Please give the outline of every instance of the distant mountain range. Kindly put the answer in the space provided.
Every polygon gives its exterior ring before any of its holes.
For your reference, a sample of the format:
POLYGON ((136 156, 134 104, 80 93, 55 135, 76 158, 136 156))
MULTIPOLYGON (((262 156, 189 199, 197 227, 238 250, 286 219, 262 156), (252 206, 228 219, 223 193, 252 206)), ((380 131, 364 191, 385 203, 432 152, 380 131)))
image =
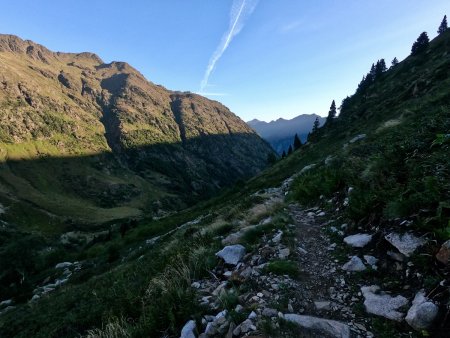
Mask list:
POLYGON ((286 151, 293 142, 294 136, 297 133, 301 140, 305 142, 308 134, 311 130, 314 122, 316 118, 319 118, 320 125, 323 125, 326 119, 315 114, 303 114, 288 120, 282 118, 269 122, 262 121, 254 119, 246 123, 263 138, 268 141, 275 151, 280 154, 284 151, 286 151))

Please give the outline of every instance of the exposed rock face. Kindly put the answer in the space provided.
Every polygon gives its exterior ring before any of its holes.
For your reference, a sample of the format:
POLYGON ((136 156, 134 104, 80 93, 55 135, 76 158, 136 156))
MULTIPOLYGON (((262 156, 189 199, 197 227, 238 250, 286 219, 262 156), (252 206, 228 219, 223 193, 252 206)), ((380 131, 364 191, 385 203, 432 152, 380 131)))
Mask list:
POLYGON ((408 324, 416 330, 421 331, 419 330, 427 329, 432 324, 438 313, 439 308, 435 304, 425 297, 425 292, 422 290, 415 295, 412 306, 409 310, 405 319, 408 324))
MULTIPOLYGON (((220 188, 257 173, 266 166, 268 154, 273 152, 269 145, 239 118, 220 103, 195 94, 171 91, 150 82, 134 68, 123 62, 104 63, 98 56, 90 53, 55 53, 40 45, 9 35, 0 35, 0 147, 0 162, 18 160, 10 165, 10 173, 20 172, 21 180, 32 180, 31 174, 21 167, 21 163, 39 158, 66 158, 72 170, 62 170, 62 160, 45 163, 46 170, 54 171, 46 185, 60 186, 63 191, 70 192, 72 198, 77 198, 101 208, 121 207, 130 216, 140 215, 142 207, 162 196, 180 197, 184 202, 211 195, 220 188), (19 153, 15 144, 19 144, 26 150, 19 153), (76 162, 82 156, 87 158, 76 162)), ((42 207, 45 203, 34 194, 24 193, 18 197, 42 207)), ((41 171, 37 168, 31 170, 35 174, 41 171)), ((38 193, 46 193, 43 187, 38 193)), ((5 174, 0 169, 0 178, 5 174)), ((20 188, 15 193, 20 194, 20 188)))
POLYGON ((389 295, 379 291, 380 287, 372 285, 374 286, 369 286, 361 287, 361 290, 365 299, 364 304, 366 311, 369 313, 377 315, 393 320, 398 321, 402 321, 404 317, 404 313, 398 311, 398 309, 408 304, 408 300, 404 297, 399 295, 400 296, 393 297, 389 295))
POLYGON ((313 330, 318 332, 324 334, 330 335, 337 338, 350 338, 350 331, 349 327, 345 324, 337 321, 320 318, 309 316, 294 314, 284 314, 283 318, 288 321, 296 324, 304 328, 313 330))

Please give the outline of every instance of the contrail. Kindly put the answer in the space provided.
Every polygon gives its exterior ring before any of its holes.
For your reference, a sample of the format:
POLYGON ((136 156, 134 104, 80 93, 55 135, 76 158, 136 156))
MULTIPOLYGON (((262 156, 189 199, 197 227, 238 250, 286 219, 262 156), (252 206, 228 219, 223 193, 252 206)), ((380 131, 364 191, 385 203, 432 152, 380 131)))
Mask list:
POLYGON ((257 4, 258 0, 234 0, 230 14, 230 24, 229 28, 224 35, 219 45, 216 49, 211 58, 209 62, 200 86, 200 92, 203 92, 208 83, 209 78, 211 74, 214 69, 217 62, 223 54, 229 45, 233 38, 235 36, 240 32, 243 27, 243 24, 246 18, 252 13, 255 8, 257 4))

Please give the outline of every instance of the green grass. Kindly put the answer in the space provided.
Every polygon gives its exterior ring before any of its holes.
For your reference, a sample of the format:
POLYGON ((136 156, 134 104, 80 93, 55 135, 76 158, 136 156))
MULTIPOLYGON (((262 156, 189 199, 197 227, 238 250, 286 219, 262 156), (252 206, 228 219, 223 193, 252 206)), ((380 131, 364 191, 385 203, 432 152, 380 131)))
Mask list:
POLYGON ((272 273, 276 275, 287 275, 291 277, 292 278, 297 279, 301 276, 301 272, 296 262, 288 260, 277 260, 279 261, 275 261, 269 262, 265 268, 265 272, 272 273))

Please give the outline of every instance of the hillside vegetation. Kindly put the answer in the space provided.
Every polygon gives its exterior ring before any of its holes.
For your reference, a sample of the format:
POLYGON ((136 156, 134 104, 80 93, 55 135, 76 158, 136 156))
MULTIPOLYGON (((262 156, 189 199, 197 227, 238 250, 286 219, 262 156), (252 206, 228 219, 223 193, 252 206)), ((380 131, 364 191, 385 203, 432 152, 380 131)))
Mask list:
MULTIPOLYGON (((366 88, 347 99, 338 118, 333 119, 311 136, 308 143, 257 176, 189 209, 156 221, 142 222, 123 237, 114 231, 111 238, 74 252, 63 260, 78 261, 80 268, 70 267, 70 279, 62 286, 57 286, 30 301, 34 292, 22 293, 17 306, 0 315, 0 330, 5 337, 75 337, 82 335, 89 337, 178 337, 185 323, 194 319, 194 331, 204 332, 206 323, 218 330, 206 337, 224 336, 231 327, 241 330, 234 336, 242 336, 248 332, 267 337, 327 336, 322 334, 301 331, 290 323, 288 313, 320 314, 341 323, 342 337, 348 332, 365 336, 394 337, 447 336, 449 329, 449 265, 435 259, 443 242, 450 238, 450 42, 450 31, 436 37, 423 52, 411 56, 380 75, 366 88), (404 302, 398 316, 408 310, 407 306, 421 288, 440 309, 433 325, 426 329, 413 329, 401 317, 399 321, 368 313, 365 298, 369 285, 377 285, 404 302), (390 233, 407 233, 426 240, 412 255, 402 255, 385 238, 390 233), (215 255, 231 238, 243 246, 247 252, 238 268, 224 264, 215 255), (356 272, 347 272, 341 267, 349 258, 363 254, 377 256, 377 269, 372 267, 356 272), (329 288, 345 293, 332 301, 340 307, 319 310, 296 289, 311 297, 326 297, 329 288), (372 234, 372 241, 365 249, 351 248, 343 243, 343 237, 360 232, 372 234), (242 324, 247 320, 256 325, 245 332, 242 324), (314 285, 324 293, 314 295, 314 285), (263 314, 265 308, 273 309, 275 313, 263 314), (309 254, 307 262, 301 256, 309 254), (251 274, 243 274, 248 267, 251 274)), ((61 278, 59 269, 37 270, 29 278, 37 285, 43 286, 61 278)))

